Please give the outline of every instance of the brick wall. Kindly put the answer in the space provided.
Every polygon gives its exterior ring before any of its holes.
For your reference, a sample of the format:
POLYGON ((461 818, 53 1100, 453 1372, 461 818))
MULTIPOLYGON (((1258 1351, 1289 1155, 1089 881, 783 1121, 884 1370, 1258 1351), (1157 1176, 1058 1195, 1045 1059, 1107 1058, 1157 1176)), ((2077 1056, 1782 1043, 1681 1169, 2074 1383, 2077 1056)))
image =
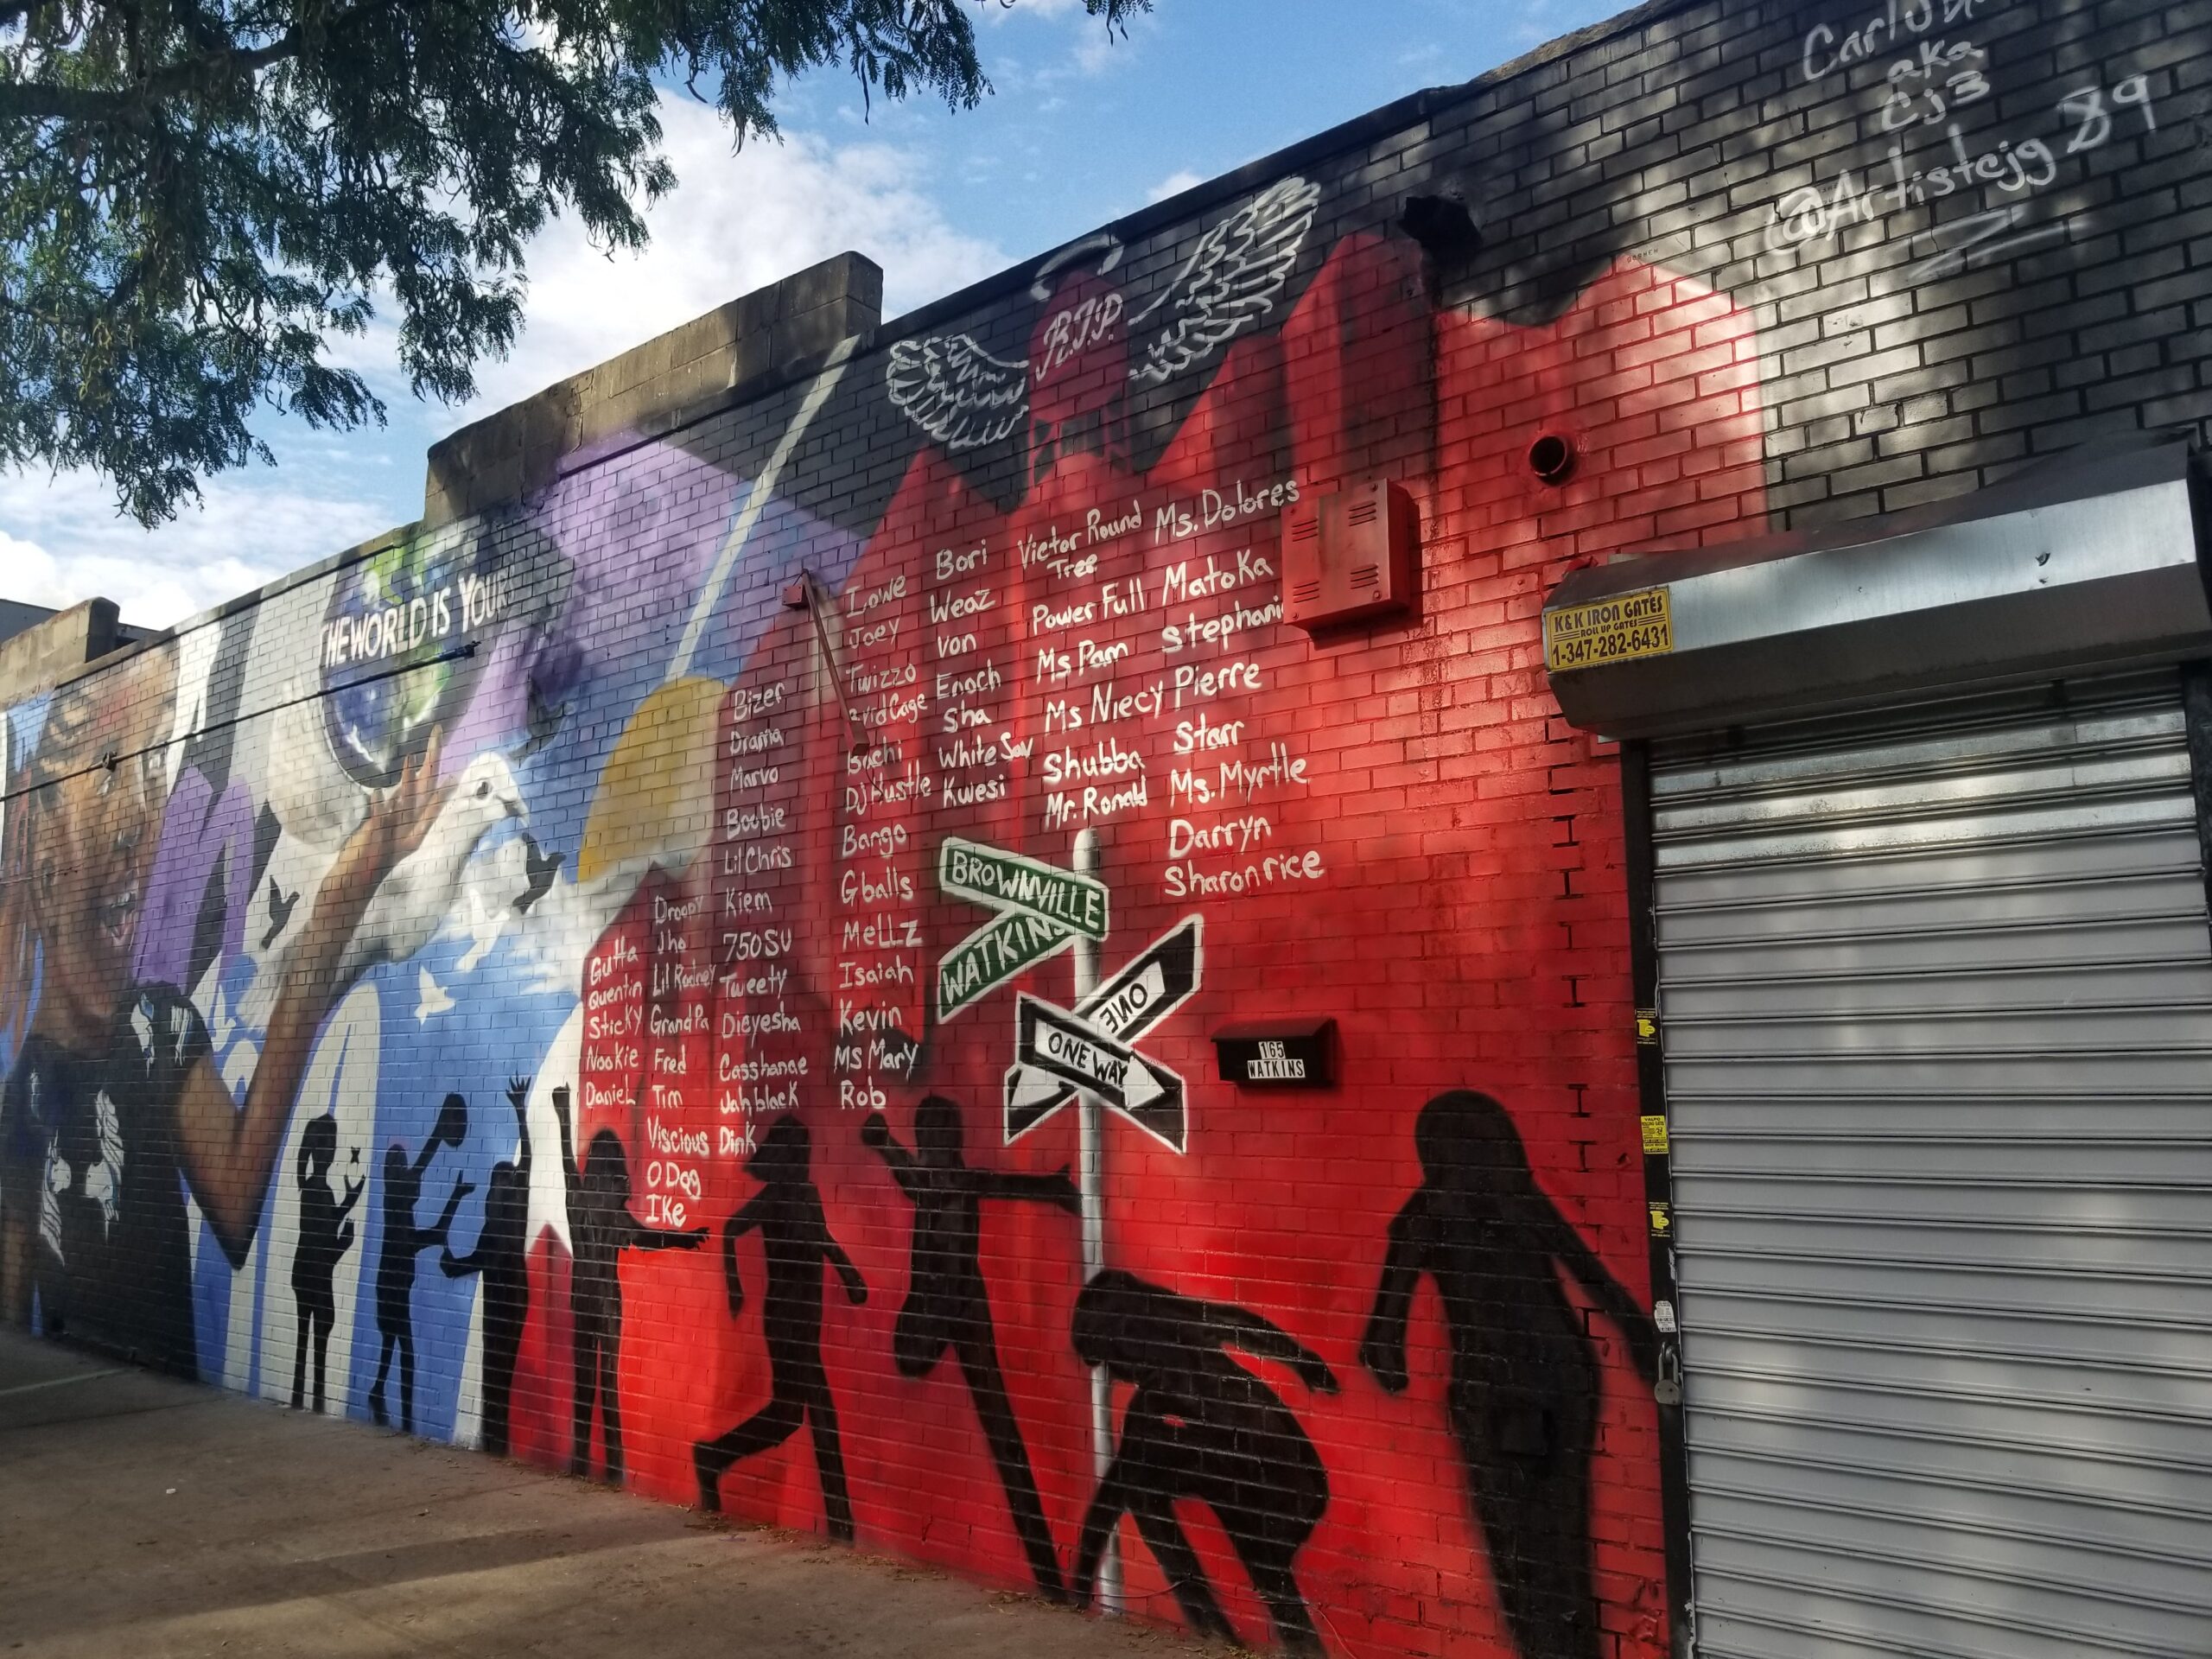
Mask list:
POLYGON ((1669 1643, 1617 780, 1610 754, 1561 723, 1542 679, 1537 608, 1572 562, 1680 550, 1962 491, 2079 440, 2202 418, 2191 251, 2204 193, 2202 7, 1931 4, 1889 9, 1651 7, 1463 88, 1422 95, 760 379, 641 347, 691 391, 617 421, 515 419, 497 478, 449 446, 432 518, 9 712, 0 899, 0 1287, 10 1315, 303 1407, 363 1415, 1032 1588, 1086 1587, 1115 1512, 1128 1609, 1350 1654, 1658 1655, 1669 1643), (1411 613, 1309 634, 1281 618, 1286 512, 1378 478, 1402 487, 1419 515, 1419 600, 1411 613), (1015 1065, 1027 1032, 1157 947, 1162 992, 1187 961, 1196 985, 1118 1056, 1129 1002, 1090 1013, 1090 1055, 1150 1079, 1097 1121, 1096 1203, 1083 1215, 1084 1113, 1015 1065), (1224 1082, 1211 1038, 1251 1022, 1328 1020, 1338 1077, 1306 1090, 1224 1082), (1413 198, 1465 203, 1480 245, 1406 231, 1413 198), (1095 1475, 1091 1362, 1109 1371, 1110 1477, 1095 1475), (1528 458, 1540 436, 1571 446, 1572 474, 1546 483, 1528 458))

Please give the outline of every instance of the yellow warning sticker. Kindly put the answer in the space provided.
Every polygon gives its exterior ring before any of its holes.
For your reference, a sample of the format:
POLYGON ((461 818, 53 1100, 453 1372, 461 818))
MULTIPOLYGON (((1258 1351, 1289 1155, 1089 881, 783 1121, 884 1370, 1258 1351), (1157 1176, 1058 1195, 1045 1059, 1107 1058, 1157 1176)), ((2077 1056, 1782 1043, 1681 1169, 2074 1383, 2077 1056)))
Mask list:
POLYGON ((1664 1155, 1669 1152, 1669 1140, 1667 1119, 1661 1115, 1647 1115, 1641 1117, 1642 1144, 1643 1153, 1649 1155, 1664 1155))
POLYGON ((1675 649, 1672 632, 1670 589, 1660 587, 1544 612, 1543 624, 1547 670, 1554 673, 1670 653, 1675 649))

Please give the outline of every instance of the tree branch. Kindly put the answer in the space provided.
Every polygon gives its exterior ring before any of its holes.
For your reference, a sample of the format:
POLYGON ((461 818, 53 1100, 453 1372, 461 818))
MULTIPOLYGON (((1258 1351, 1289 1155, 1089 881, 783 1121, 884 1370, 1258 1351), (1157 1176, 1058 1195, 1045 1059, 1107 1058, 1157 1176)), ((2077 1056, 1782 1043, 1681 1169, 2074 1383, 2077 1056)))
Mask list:
MULTIPOLYGON (((200 53, 163 65, 126 89, 99 90, 58 86, 39 81, 0 83, 0 123, 60 119, 101 124, 133 126, 143 124, 149 106, 219 81, 232 81, 301 54, 306 42, 301 29, 295 28, 266 45, 249 49, 200 53)), ((392 0, 372 0, 331 16, 320 31, 327 41, 372 11, 388 10, 392 0)), ((0 22, 4 22, 12 6, 28 7, 28 0, 0 0, 0 22)))
POLYGON ((106 124, 136 124, 141 117, 137 101, 129 94, 117 92, 54 86, 38 82, 0 83, 0 122, 13 123, 54 119, 73 120, 106 124))

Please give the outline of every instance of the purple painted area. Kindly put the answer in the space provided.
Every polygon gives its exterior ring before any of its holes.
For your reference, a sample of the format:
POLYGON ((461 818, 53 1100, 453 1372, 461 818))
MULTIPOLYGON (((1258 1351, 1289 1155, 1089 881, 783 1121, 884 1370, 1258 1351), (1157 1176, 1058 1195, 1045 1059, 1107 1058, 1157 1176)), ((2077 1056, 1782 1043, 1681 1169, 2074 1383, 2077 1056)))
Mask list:
POLYGON ((540 638, 535 628, 509 627, 499 636, 480 673, 466 711, 446 735, 441 762, 441 778, 457 776, 475 756, 490 749, 511 747, 526 728, 529 663, 540 638))
MULTIPOLYGON (((557 632, 566 639, 587 642, 589 657, 604 661, 658 650, 664 663, 680 642, 727 539, 750 497, 752 483, 676 446, 656 444, 627 456, 617 479, 580 474, 563 489, 581 487, 576 499, 558 493, 537 525, 572 558, 575 583, 557 632), (609 519, 625 528, 609 537, 603 526, 609 519)), ((776 604, 761 602, 761 590, 779 591, 802 564, 834 591, 842 585, 860 550, 860 540, 779 498, 771 499, 712 607, 713 620, 689 669, 694 673, 727 678, 741 670, 760 637, 780 613, 776 604)))
POLYGON ((530 736, 531 688, 548 709, 563 706, 572 720, 589 706, 594 661, 674 648, 742 498, 742 481, 674 446, 652 445, 633 454, 616 483, 588 472, 564 482, 531 515, 531 527, 569 561, 567 592, 559 615, 507 626, 493 644, 466 711, 447 733, 441 772, 451 776, 487 749, 514 750, 530 736), (610 518, 626 527, 623 535, 609 537, 604 531, 610 518))
POLYGON ((227 849, 222 951, 226 958, 242 950, 245 919, 251 907, 254 819, 252 799, 244 783, 233 780, 219 798, 198 769, 187 769, 170 794, 137 930, 134 979, 140 983, 181 984, 188 971, 200 906, 217 863, 227 849))
POLYGON ((575 584, 561 631, 605 652, 611 639, 638 642, 658 634, 671 647, 680 635, 739 504, 741 480, 677 447, 656 443, 627 456, 617 480, 592 479, 582 494, 597 497, 572 504, 560 497, 539 525, 573 562, 575 584), (604 527, 610 521, 623 529, 611 537, 604 527))

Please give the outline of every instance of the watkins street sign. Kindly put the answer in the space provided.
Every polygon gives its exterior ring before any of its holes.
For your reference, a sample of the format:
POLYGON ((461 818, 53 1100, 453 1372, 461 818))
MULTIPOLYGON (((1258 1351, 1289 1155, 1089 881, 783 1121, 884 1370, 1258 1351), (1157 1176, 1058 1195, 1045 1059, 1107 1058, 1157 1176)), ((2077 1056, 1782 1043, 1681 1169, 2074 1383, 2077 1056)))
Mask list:
POLYGON ((1070 946, 1078 935, 1103 941, 1108 930, 1109 896, 1103 882, 1031 858, 955 837, 947 837, 939 848, 938 881, 942 893, 998 912, 997 916, 948 951, 938 965, 937 1018, 948 1020, 1019 973, 1070 946))

